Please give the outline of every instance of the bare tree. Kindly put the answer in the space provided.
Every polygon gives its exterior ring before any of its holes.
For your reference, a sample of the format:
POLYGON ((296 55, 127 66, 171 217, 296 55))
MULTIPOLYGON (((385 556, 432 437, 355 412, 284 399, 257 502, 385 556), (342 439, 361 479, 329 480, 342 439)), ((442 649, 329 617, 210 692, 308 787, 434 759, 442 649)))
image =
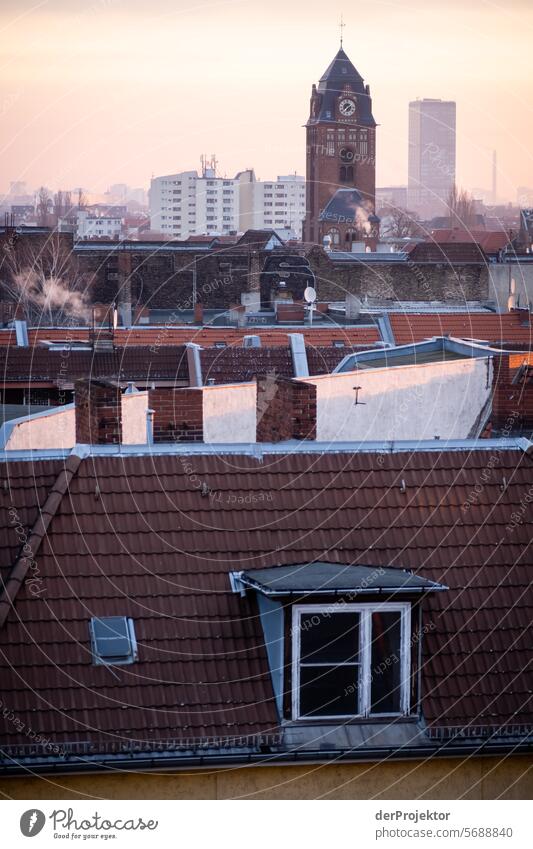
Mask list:
POLYGON ((417 221, 415 213, 395 206, 387 206, 380 211, 381 219, 381 232, 383 236, 388 237, 402 239, 420 236, 422 231, 419 222, 417 221))
POLYGON ((448 197, 449 221, 451 227, 457 227, 470 229, 474 227, 476 223, 476 211, 474 198, 464 189, 459 189, 455 183, 450 190, 448 197))
POLYGON ((80 187, 78 190, 77 206, 79 210, 85 209, 85 208, 87 204, 87 200, 82 188, 80 187))
POLYGON ((0 288, 2 292, 2 300, 7 299, 19 305, 19 310, 27 321, 32 325, 72 326, 85 323, 90 318, 90 292, 93 278, 79 273, 67 240, 59 233, 53 232, 43 240, 34 235, 23 240, 16 240, 4 250, 0 267, 0 288))
POLYGON ((52 204, 52 200, 48 191, 44 186, 41 186, 38 193, 37 207, 36 211, 37 215, 37 223, 41 226, 48 226, 49 222, 49 218, 50 208, 52 204))

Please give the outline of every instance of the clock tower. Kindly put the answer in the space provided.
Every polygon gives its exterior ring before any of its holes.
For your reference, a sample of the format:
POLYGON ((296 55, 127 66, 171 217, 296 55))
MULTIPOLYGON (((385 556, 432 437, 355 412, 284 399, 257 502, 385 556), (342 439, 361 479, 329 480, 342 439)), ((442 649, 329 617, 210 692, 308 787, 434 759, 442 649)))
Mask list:
POLYGON ((321 244, 324 236, 330 236, 332 249, 351 250, 353 242, 376 238, 375 193, 375 122, 373 117, 370 90, 340 45, 339 51, 319 81, 318 87, 313 84, 310 105, 310 114, 306 126, 307 153, 306 162, 306 217, 304 223, 304 241, 321 244))

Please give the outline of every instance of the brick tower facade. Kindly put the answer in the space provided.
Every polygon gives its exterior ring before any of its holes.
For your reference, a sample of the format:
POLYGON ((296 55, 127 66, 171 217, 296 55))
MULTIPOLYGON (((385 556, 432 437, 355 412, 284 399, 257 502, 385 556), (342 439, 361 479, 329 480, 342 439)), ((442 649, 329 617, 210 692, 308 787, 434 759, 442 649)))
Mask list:
POLYGON ((373 117, 370 90, 341 47, 319 82, 318 87, 313 84, 310 105, 310 115, 306 125, 307 144, 306 177, 307 181, 306 216, 304 223, 304 242, 321 243, 324 236, 330 235, 333 248, 350 250, 353 242, 376 236, 375 201, 375 122, 373 117))

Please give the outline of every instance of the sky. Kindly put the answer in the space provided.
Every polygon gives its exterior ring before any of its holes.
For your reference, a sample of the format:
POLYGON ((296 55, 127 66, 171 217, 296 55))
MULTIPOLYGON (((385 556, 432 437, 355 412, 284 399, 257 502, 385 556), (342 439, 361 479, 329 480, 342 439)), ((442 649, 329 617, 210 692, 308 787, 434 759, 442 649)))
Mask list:
POLYGON ((371 88, 375 118, 378 123, 377 186, 403 184, 407 178, 407 102, 421 96, 457 100, 458 183, 468 189, 491 186, 492 150, 498 150, 498 196, 516 201, 517 186, 533 186, 533 124, 532 71, 533 1, 509 0, 499 3, 478 0, 376 0, 348 4, 339 0, 268 0, 214 0, 0 0, 0 191, 6 191, 11 180, 25 180, 31 188, 43 184, 54 190, 82 186, 92 192, 103 192, 113 182, 148 187, 151 176, 200 168, 200 155, 216 153, 220 173, 230 175, 252 166, 260 179, 293 172, 304 174, 306 121, 311 90, 339 48, 339 16, 344 15, 344 49, 371 88))

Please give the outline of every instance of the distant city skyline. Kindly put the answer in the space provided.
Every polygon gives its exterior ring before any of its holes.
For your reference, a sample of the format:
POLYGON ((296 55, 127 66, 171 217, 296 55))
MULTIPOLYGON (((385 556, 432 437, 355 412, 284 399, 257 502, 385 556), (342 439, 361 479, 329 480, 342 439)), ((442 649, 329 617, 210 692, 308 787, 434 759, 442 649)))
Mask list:
MULTIPOLYGON (((4 0, 0 12, 1 48, 0 112, 2 119, 0 190, 7 193, 10 181, 23 180, 31 187, 70 188, 81 185, 100 194, 113 182, 148 188, 151 176, 198 169, 200 153, 217 153, 221 174, 232 175, 242 167, 253 167, 261 180, 305 169, 305 139, 303 127, 308 112, 310 84, 323 72, 339 43, 338 23, 343 4, 297 3, 291 6, 272 0, 267 14, 259 2, 179 3, 155 0, 148 6, 138 0, 75 0, 67 5, 54 0, 36 5, 26 0, 4 0)), ((509 0, 503 10, 492 3, 473 0, 466 10, 458 0, 443 5, 419 0, 393 0, 345 10, 344 46, 371 89, 377 123, 377 185, 407 184, 408 103, 418 97, 457 101, 457 182, 467 188, 492 186, 492 150, 498 150, 498 196, 514 201, 518 187, 532 184, 533 157, 528 147, 533 128, 533 114, 528 91, 533 8, 526 0, 509 0)))

